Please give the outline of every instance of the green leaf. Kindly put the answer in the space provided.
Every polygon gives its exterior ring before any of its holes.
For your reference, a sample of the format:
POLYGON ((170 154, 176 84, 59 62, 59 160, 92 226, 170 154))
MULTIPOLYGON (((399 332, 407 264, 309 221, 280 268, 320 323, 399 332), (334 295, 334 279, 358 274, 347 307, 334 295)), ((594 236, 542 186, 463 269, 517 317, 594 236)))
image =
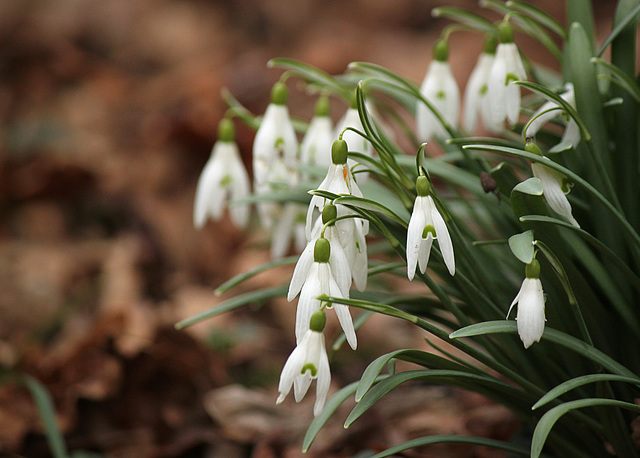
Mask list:
POLYGON ((352 196, 342 196, 335 199, 333 204, 341 204, 351 206, 380 213, 390 218, 406 228, 408 223, 407 218, 402 218, 390 209, 379 203, 366 198, 350 195, 352 196))
POLYGON ((553 408, 544 414, 537 424, 532 438, 531 453, 531 458, 539 458, 547 438, 551 430, 557 421, 565 414, 572 410, 587 407, 605 406, 614 407, 618 407, 640 413, 640 406, 626 402, 617 400, 597 398, 591 398, 587 399, 582 399, 565 403, 553 408))
POLYGON ((351 92, 348 88, 341 84, 334 78, 325 72, 317 68, 297 60, 288 58, 274 58, 267 63, 268 67, 284 68, 310 82, 326 88, 337 94, 343 98, 349 100, 351 92))
POLYGON ((481 16, 477 15, 477 14, 463 9, 454 7, 437 7, 432 10, 432 16, 439 18, 447 18, 463 24, 478 31, 493 35, 497 35, 497 29, 493 23, 481 16))
POLYGON ((21 375, 18 379, 28 388, 32 395, 41 419, 43 423, 45 433, 50 450, 52 454, 55 458, 68 458, 68 453, 67 448, 56 418, 54 406, 50 395, 44 385, 36 379, 28 375, 21 375))
POLYGON ((532 177, 515 186, 512 192, 519 192, 525 194, 537 196, 543 195, 543 190, 541 182, 538 178, 532 177))
MULTIPOLYGON (((542 338, 551 342, 557 344, 585 357, 613 373, 638 379, 640 378, 627 368, 596 348, 574 337, 560 331, 547 327, 546 326, 542 338)), ((465 327, 450 334, 451 339, 493 334, 514 334, 518 333, 515 321, 500 320, 474 324, 465 327)))
POLYGON ((640 380, 631 377, 608 374, 590 374, 568 380, 553 388, 537 402, 532 406, 532 410, 538 409, 566 393, 574 389, 588 384, 602 382, 615 382, 613 381, 623 382, 640 386, 640 380))
POLYGON ((533 230, 528 230, 524 232, 510 237, 508 241, 509 246, 513 254, 522 262, 526 264, 530 264, 534 257, 534 239, 533 230))
POLYGON ((640 101, 640 89, 634 80, 627 75, 626 73, 616 66, 597 57, 593 57, 590 61, 603 67, 613 75, 612 81, 627 91, 636 101, 640 101))
POLYGON ((318 299, 325 302, 337 303, 352 306, 398 318, 417 324, 420 318, 404 312, 386 304, 364 300, 340 298, 338 297, 333 297, 326 295, 319 295, 318 299))
POLYGON ((513 0, 509 0, 504 4, 508 7, 513 10, 519 11, 525 14, 542 26, 550 30, 562 38, 566 40, 566 33, 564 29, 554 18, 543 11, 527 3, 513 0))
POLYGON ((529 456, 529 450, 498 440, 477 437, 450 435, 433 435, 430 436, 414 439, 392 447, 382 452, 375 455, 370 458, 381 458, 391 456, 410 449, 435 444, 452 443, 476 445, 495 449, 523 456, 529 456))
POLYGON ((240 295, 223 302, 217 306, 194 316, 181 321, 175 324, 175 328, 179 330, 195 324, 201 321, 236 309, 252 303, 263 302, 276 297, 282 297, 286 296, 288 290, 288 286, 277 287, 255 291, 240 295))
POLYGON ((627 14, 625 14, 623 19, 618 23, 614 27, 611 32, 603 42, 596 54, 597 56, 601 56, 616 37, 630 24, 637 19, 638 14, 640 14, 640 5, 637 5, 632 11, 627 14))
POLYGON ((271 261, 257 267, 248 271, 235 276, 218 287, 213 293, 217 296, 221 295, 234 287, 255 276, 261 273, 269 270, 275 268, 287 265, 291 265, 296 263, 299 257, 298 255, 284 258, 271 261))

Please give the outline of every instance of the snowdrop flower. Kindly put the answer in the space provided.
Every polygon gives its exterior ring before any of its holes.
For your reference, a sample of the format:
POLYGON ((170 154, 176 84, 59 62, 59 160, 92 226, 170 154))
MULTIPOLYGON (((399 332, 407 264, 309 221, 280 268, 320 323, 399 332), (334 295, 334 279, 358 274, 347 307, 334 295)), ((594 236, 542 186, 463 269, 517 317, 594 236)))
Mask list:
POLYGON ((278 387, 279 395, 275 404, 282 403, 294 385, 294 398, 298 403, 304 398, 312 380, 316 379, 316 399, 314 407, 314 416, 318 416, 322 412, 330 386, 331 374, 325 346, 323 331, 326 321, 326 316, 323 311, 317 311, 312 316, 308 324, 308 329, 287 360, 282 371, 278 387))
POLYGON ((341 243, 334 223, 327 226, 322 234, 322 227, 337 217, 337 207, 330 203, 324 206, 322 214, 322 218, 318 218, 312 232, 312 237, 302 252, 295 266, 287 297, 287 301, 292 301, 300 291, 308 275, 309 270, 314 261, 314 250, 316 241, 322 236, 329 242, 330 248, 329 266, 343 297, 348 297, 352 278, 349 262, 341 243))
MULTIPOLYGON (((289 92, 283 82, 278 82, 273 87, 271 94, 271 101, 264 115, 255 137, 253 147, 253 158, 254 190, 257 195, 269 192, 274 184, 279 182, 292 185, 291 180, 295 180, 297 169, 297 141, 286 104, 289 92)), ((265 228, 272 228, 274 220, 274 213, 277 213, 278 205, 272 202, 263 202, 257 205, 261 222, 265 228)))
POLYGON ((507 319, 512 309, 517 302, 518 308, 516 317, 518 333, 525 347, 528 348, 535 342, 539 342, 544 330, 545 322, 545 300, 541 282, 539 278, 540 267, 538 261, 534 259, 531 263, 526 266, 526 277, 518 293, 512 302, 507 315, 507 319))
MULTIPOLYGON (((353 128, 364 133, 364 128, 361 122, 356 106, 355 95, 351 105, 337 124, 333 138, 341 138, 350 145, 351 151, 360 153, 372 158, 373 153, 373 148, 369 141, 352 130, 344 130, 348 128, 353 128)), ((361 172, 358 178, 363 184, 368 177, 368 172, 361 172)), ((348 158, 348 166, 353 169, 358 165, 358 161, 348 158)))
POLYGON ((526 79, 526 73, 516 45, 513 41, 513 30, 507 22, 503 22, 498 26, 500 43, 497 47, 495 59, 489 77, 487 89, 487 95, 489 102, 489 114, 492 126, 503 126, 505 118, 511 126, 517 122, 520 109, 520 87, 513 82, 526 79))
POLYGON ((301 154, 300 163, 307 165, 316 165, 324 167, 329 167, 331 163, 331 145, 335 137, 333 130, 332 122, 329 116, 330 105, 328 97, 322 96, 316 104, 314 116, 301 143, 301 154))
MULTIPOLYGON (((329 264, 331 247, 326 238, 319 238, 314 245, 314 261, 308 269, 306 277, 300 291, 296 316, 296 338, 300 341, 308 329, 310 317, 321 308, 321 301, 316 297, 324 295, 349 298, 348 294, 343 294, 335 279, 329 264)), ((355 350, 357 346, 357 341, 354 327, 348 306, 341 304, 333 304, 327 306, 335 311, 348 343, 355 350)))
MULTIPOLYGON (((452 73, 448 60, 448 45, 445 40, 440 40, 434 45, 433 58, 420 89, 422 94, 435 108, 442 116, 447 123, 453 127, 457 127, 460 107, 460 96, 458 87, 452 73)), ((450 136, 436 116, 424 103, 417 102, 416 121, 419 140, 426 142, 434 136, 446 139, 450 136)))
POLYGON ((406 250, 408 280, 413 280, 417 264, 421 273, 425 273, 433 240, 437 239, 445 263, 451 275, 455 275, 455 261, 452 242, 445 223, 430 195, 430 185, 426 176, 419 176, 416 183, 417 195, 408 228, 406 250))
POLYGON ((501 130, 499 125, 494 125, 489 114, 489 100, 487 96, 489 76, 494 63, 497 44, 497 39, 490 34, 485 41, 484 50, 480 55, 476 64, 469 78, 464 96, 463 125, 466 130, 471 133, 475 132, 478 122, 479 115, 481 115, 486 128, 494 132, 501 130))
MULTIPOLYGON (((214 145, 211 155, 200 176, 197 186, 194 208, 194 226, 199 229, 204 226, 208 217, 217 220, 221 218, 225 207, 225 202, 229 196, 231 200, 241 199, 249 195, 249 179, 239 154, 238 148, 235 142, 235 133, 233 123, 229 118, 223 118, 219 124, 218 135, 218 140, 214 145)), ((246 227, 249 217, 249 207, 246 205, 230 206, 229 211, 233 223, 240 228, 246 227)))
POLYGON ((278 259, 285 256, 293 238, 295 248, 298 252, 304 249, 306 244, 305 223, 306 208, 302 205, 297 203, 290 202, 281 207, 278 205, 278 211, 275 218, 276 222, 273 228, 271 243, 271 259, 278 259))
MULTIPOLYGON (((545 103, 533 114, 525 132, 526 136, 534 137, 541 127, 549 121, 557 116, 561 113, 567 122, 560 144, 561 145, 571 145, 572 149, 576 147, 580 140, 580 131, 578 126, 574 119, 569 116, 563 111, 561 111, 560 105, 553 101, 549 101, 545 103)), ((575 97, 574 88, 572 83, 567 83, 564 87, 564 91, 559 95, 563 99, 570 105, 575 108, 575 97)))
MULTIPOLYGON (((560 215, 573 225, 580 228, 579 224, 572 215, 572 208, 566 196, 570 189, 569 181, 564 175, 540 163, 536 162, 531 165, 533 175, 541 181, 544 196, 546 201, 551 209, 560 215)), ((525 145, 525 151, 542 156, 540 148, 534 142, 530 142, 525 145)), ((549 159, 543 156, 547 161, 549 159)))

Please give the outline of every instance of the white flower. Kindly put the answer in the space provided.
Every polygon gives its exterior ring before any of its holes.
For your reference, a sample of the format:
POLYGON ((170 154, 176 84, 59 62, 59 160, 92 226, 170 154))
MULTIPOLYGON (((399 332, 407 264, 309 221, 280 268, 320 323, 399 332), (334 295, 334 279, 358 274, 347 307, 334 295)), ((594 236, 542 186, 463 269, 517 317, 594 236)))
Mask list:
MULTIPOLYGON (((342 133, 342 139, 348 143, 350 151, 360 153, 372 158, 373 150, 372 145, 362 136, 351 130, 343 130, 350 127, 364 133, 364 129, 361 122, 357 109, 352 107, 348 109, 340 120, 338 121, 333 138, 338 138, 342 133)), ((363 183, 368 177, 368 172, 363 172, 358 174, 358 179, 363 183)), ((355 168, 359 163, 352 159, 348 159, 349 168, 355 168)))
POLYGON ((486 128, 492 131, 501 131, 500 127, 492 123, 489 114, 489 100, 487 97, 489 75, 494 62, 497 43, 495 37, 489 36, 485 42, 485 49, 480 55, 468 81, 464 97, 463 112, 463 126, 468 132, 473 133, 476 129, 479 115, 482 115, 482 119, 486 128))
POLYGON ((489 114, 492 126, 503 126, 505 119, 512 125, 516 123, 519 115, 521 98, 519 85, 514 85, 514 81, 526 80, 526 73, 516 45, 513 41, 513 33, 510 26, 504 22, 499 26, 500 42, 496 50, 496 56, 489 76, 487 97, 490 105, 489 114))
MULTIPOLYGON (((234 135, 232 121, 228 119, 223 119, 220 124, 218 141, 214 145, 211 155, 200 176, 197 186, 194 208, 194 227, 199 228, 204 226, 208 217, 217 220, 221 218, 225 207, 225 202, 228 197, 232 200, 239 200, 249 195, 249 179, 240 156, 237 145, 233 139, 234 135)), ((249 207, 245 205, 229 206, 229 212, 233 223, 240 228, 246 227, 249 217, 249 207)))
POLYGON ((300 251, 304 249, 306 243, 305 226, 305 222, 306 208, 301 204, 289 202, 280 208, 276 223, 273 230, 271 244, 271 255, 272 259, 278 259, 283 257, 287 252, 291 243, 291 239, 294 239, 296 251, 300 251))
MULTIPOLYGON (((323 295, 348 298, 348 292, 344 294, 337 282, 329 265, 330 257, 330 245, 326 239, 320 238, 314 243, 314 261, 308 268, 301 287, 296 316, 296 336, 299 341, 308 329, 310 317, 321 308, 321 302, 317 297, 323 295)), ((334 309, 349 344, 354 350, 357 346, 357 339, 348 306, 340 303, 327 306, 334 309)), ((301 276, 307 261, 303 262, 298 273, 294 272, 288 296, 289 301, 295 297, 295 291, 300 283, 301 276)))
MULTIPOLYGON (((297 169, 297 155, 298 145, 293 126, 290 119, 286 103, 288 93, 286 87, 283 83, 276 83, 273 88, 271 96, 271 101, 264 115, 255 137, 253 145, 254 192, 259 195, 270 191, 274 183, 283 183, 290 186, 295 184, 297 169)), ((261 222, 265 227, 270 228, 273 224, 273 214, 276 210, 277 204, 272 202, 263 202, 257 205, 261 222)))
POLYGON ((324 322, 321 327, 317 326, 312 322, 309 329, 300 340, 283 367, 278 387, 279 393, 276 403, 281 403, 286 397, 294 384, 294 396, 297 403, 305 396, 312 380, 316 379, 316 401, 314 407, 314 416, 318 416, 322 412, 330 386, 331 374, 322 331, 324 322))
POLYGON ((425 273, 433 240, 437 239, 446 266, 451 275, 455 275, 455 261, 452 242, 445 223, 429 193, 429 183, 426 177, 420 176, 417 181, 418 196, 416 198, 413 211, 408 225, 406 250, 407 264, 407 273, 409 280, 413 279, 418 264, 421 273, 425 273))
POLYGON ((526 349, 535 342, 539 342, 544 330, 545 322, 545 304, 544 295, 541 282, 538 277, 539 273, 539 265, 537 261, 533 260, 532 264, 527 265, 527 275, 518 293, 512 302, 507 315, 508 317, 514 305, 518 303, 517 317, 516 315, 518 333, 526 349))
MULTIPOLYGON (((525 133, 526 137, 534 137, 543 125, 560 114, 567 120, 567 122, 560 145, 571 145, 574 149, 580 141, 580 131, 578 126, 574 119, 570 117, 561 109, 559 104, 553 101, 548 101, 541 106, 533 115, 525 133)), ((572 83, 567 83, 564 87, 564 91, 558 95, 565 100, 570 106, 575 107, 575 97, 574 88, 572 83)))
POLYGON ((533 175, 541 181, 544 197, 551 209, 560 215, 576 227, 581 227, 575 219, 572 214, 572 208, 566 196, 569 191, 568 181, 566 177, 560 173, 539 163, 532 163, 532 169, 533 175))
MULTIPOLYGON (((440 41, 434 46, 434 59, 430 64, 420 89, 422 94, 435 108, 449 125, 455 128, 458 123, 460 104, 460 96, 458 87, 448 62, 448 51, 446 42, 440 41)), ((434 136, 442 138, 449 138, 449 135, 433 112, 423 103, 418 100, 416 115, 416 121, 419 140, 425 142, 429 140, 434 136)))
POLYGON ((310 165, 316 165, 328 168, 331 163, 331 145, 335 137, 332 122, 329 116, 329 107, 327 97, 321 97, 316 104, 315 114, 310 123, 301 143, 301 155, 300 160, 301 164, 310 165))

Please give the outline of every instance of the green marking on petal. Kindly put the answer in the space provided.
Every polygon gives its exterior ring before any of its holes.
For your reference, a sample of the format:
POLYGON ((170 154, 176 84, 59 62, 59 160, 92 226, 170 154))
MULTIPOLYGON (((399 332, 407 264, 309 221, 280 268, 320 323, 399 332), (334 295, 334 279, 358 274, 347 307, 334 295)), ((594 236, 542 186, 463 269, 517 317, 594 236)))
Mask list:
POLYGON ((281 137, 280 137, 276 139, 275 144, 274 143, 275 148, 279 148, 283 146, 284 144, 284 139, 281 137))
POLYGON ((572 184, 566 177, 562 179, 560 184, 562 192, 565 194, 569 193, 572 186, 573 186, 573 182, 572 184))
POLYGON ((480 89, 479 92, 480 95, 485 95, 487 93, 488 89, 488 88, 487 84, 483 84, 480 89))
POLYGON ((233 179, 231 175, 229 174, 225 174, 220 181, 220 186, 222 187, 226 187, 230 185, 232 183, 233 179))
POLYGON ((436 237, 435 229, 433 225, 426 225, 423 230, 422 237, 424 239, 426 239, 429 233, 430 234, 431 234, 433 238, 437 238, 436 237))
POLYGON ((316 366, 312 363, 307 363, 302 367, 301 371, 301 375, 308 371, 310 372, 312 378, 317 376, 317 370, 316 366))
POLYGON ((441 90, 442 91, 438 91, 436 95, 436 98, 440 99, 444 99, 446 98, 446 94, 445 92, 441 90))
POLYGON ((520 79, 518 76, 513 73, 509 72, 511 73, 507 73, 505 80, 505 86, 514 81, 519 81, 520 79))

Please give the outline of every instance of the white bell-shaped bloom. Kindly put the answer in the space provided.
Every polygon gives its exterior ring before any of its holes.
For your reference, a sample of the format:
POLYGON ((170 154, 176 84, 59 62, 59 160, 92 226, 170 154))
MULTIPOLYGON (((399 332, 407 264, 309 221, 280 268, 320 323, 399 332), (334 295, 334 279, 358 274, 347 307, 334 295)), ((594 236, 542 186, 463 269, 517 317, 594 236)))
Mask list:
MULTIPOLYGON (((290 186, 296 181, 298 144, 295 133, 286 104, 288 93, 285 85, 280 82, 274 85, 271 95, 271 102, 267 108, 256 134, 253 145, 254 192, 258 195, 270 192, 275 185, 282 184, 290 186)), ((279 210, 279 205, 273 202, 260 202, 257 206, 261 224, 268 229, 274 225, 275 215, 279 210)))
POLYGON ((503 126, 506 119, 511 126, 516 123, 519 115, 521 98, 519 86, 513 82, 526 80, 526 72, 517 47, 513 41, 513 31, 508 23, 503 22, 499 27, 500 42, 496 50, 496 56, 489 77, 487 88, 487 95, 489 103, 489 114, 492 126, 503 126))
POLYGON ((305 232, 305 222, 306 208, 302 205, 294 202, 290 202, 279 208, 276 222, 273 229, 271 243, 271 255, 272 259, 278 259, 285 256, 293 239, 295 248, 298 252, 304 249, 307 242, 305 232))
POLYGON ((305 333, 287 360, 282 371, 278 387, 279 395, 276 401, 277 405, 283 401, 294 386, 294 395, 296 402, 300 402, 306 394, 312 380, 316 379, 316 399, 314 407, 314 416, 318 416, 322 412, 330 386, 331 377, 328 359, 326 352, 323 330, 326 319, 318 318, 324 317, 324 313, 319 311, 307 325, 309 329, 305 333))
POLYGON ((451 275, 455 275, 455 260, 452 242, 445 222, 437 209, 433 199, 429 194, 430 186, 426 177, 420 176, 417 181, 418 196, 416 198, 413 211, 408 225, 406 250, 407 266, 407 274, 410 281, 415 275, 416 267, 419 266, 421 273, 425 273, 433 241, 437 240, 446 266, 451 275))
MULTIPOLYGON (((566 126, 560 144, 570 146, 574 149, 580 141, 580 131, 578 126, 574 119, 567 115, 561 108, 559 104, 554 101, 548 101, 541 106, 532 116, 525 133, 526 137, 534 137, 541 127, 552 119, 560 115, 566 120, 566 126)), ((575 108, 575 97, 574 88, 572 83, 567 83, 564 87, 564 91, 558 95, 562 98, 570 105, 575 108)))
POLYGON ((534 343, 539 341, 544 331, 545 323, 545 300, 541 282, 539 279, 539 263, 534 259, 531 264, 527 265, 527 275, 518 293, 512 302, 507 315, 508 317, 514 305, 518 303, 517 317, 516 315, 518 333, 526 349, 534 343))
MULTIPOLYGON (((342 139, 348 143, 350 151, 360 153, 369 157, 373 156, 373 148, 369 141, 354 131, 345 129, 350 127, 364 133, 364 129, 357 110, 355 107, 350 107, 336 125, 333 139, 338 138, 342 133, 342 139)), ((350 158, 347 162, 350 169, 358 170, 358 162, 350 158)), ((368 172, 358 173, 358 178, 362 184, 368 179, 368 172)))
MULTIPOLYGON (((455 128, 458 122, 460 107, 460 95, 458 86, 452 73, 448 60, 448 46, 445 41, 439 40, 434 47, 434 59, 430 64, 420 89, 421 94, 431 103, 448 124, 455 128)), ((424 103, 418 101, 416 109, 416 121, 419 141, 426 142, 435 136, 441 138, 449 138, 450 136, 436 116, 424 103)))
POLYGON ((470 133, 475 132, 478 124, 478 120, 481 116, 484 126, 492 132, 501 131, 500 127, 493 124, 489 112, 489 101, 487 97, 489 76, 494 63, 497 41, 492 35, 486 39, 484 51, 480 55, 474 68, 469 78, 464 95, 463 112, 463 127, 470 133))
POLYGON ((542 184, 543 194, 547 203, 551 209, 560 215, 573 225, 580 228, 579 224, 572 215, 572 208, 566 196, 570 189, 568 181, 566 177, 560 173, 540 163, 533 163, 531 167, 534 176, 540 180, 542 184))
POLYGON ((328 98, 322 96, 316 104, 314 117, 311 119, 310 123, 301 143, 300 151, 301 155, 300 160, 301 164, 308 165, 316 165, 327 168, 331 163, 331 147, 332 143, 335 138, 332 122, 329 116, 329 105, 328 98))
MULTIPOLYGON (((234 130, 232 121, 225 118, 220 122, 218 140, 214 145, 211 155, 200 176, 197 186, 194 207, 194 227, 199 228, 203 227, 209 217, 215 221, 222 217, 227 199, 238 200, 247 197, 250 191, 248 175, 244 167, 237 145, 234 140, 234 130)), ((249 207, 245 205, 230 205, 229 212, 233 223, 240 228, 245 228, 249 219, 249 207)))
MULTIPOLYGON (((323 238, 319 238, 314 245, 314 261, 309 267, 300 290, 300 296, 298 302, 296 318, 296 337, 300 340, 308 328, 309 322, 312 315, 321 308, 321 302, 317 297, 323 295, 348 298, 349 294, 344 294, 337 282, 329 265, 331 248, 329 242, 323 238)), ((353 323, 348 306, 341 304, 329 304, 328 308, 334 309, 349 344, 354 350, 357 346, 357 341, 353 323)), ((297 282, 290 289, 290 293, 296 289, 300 279, 295 277, 291 283, 297 282)), ((287 296, 293 298, 296 294, 290 294, 287 296)))

